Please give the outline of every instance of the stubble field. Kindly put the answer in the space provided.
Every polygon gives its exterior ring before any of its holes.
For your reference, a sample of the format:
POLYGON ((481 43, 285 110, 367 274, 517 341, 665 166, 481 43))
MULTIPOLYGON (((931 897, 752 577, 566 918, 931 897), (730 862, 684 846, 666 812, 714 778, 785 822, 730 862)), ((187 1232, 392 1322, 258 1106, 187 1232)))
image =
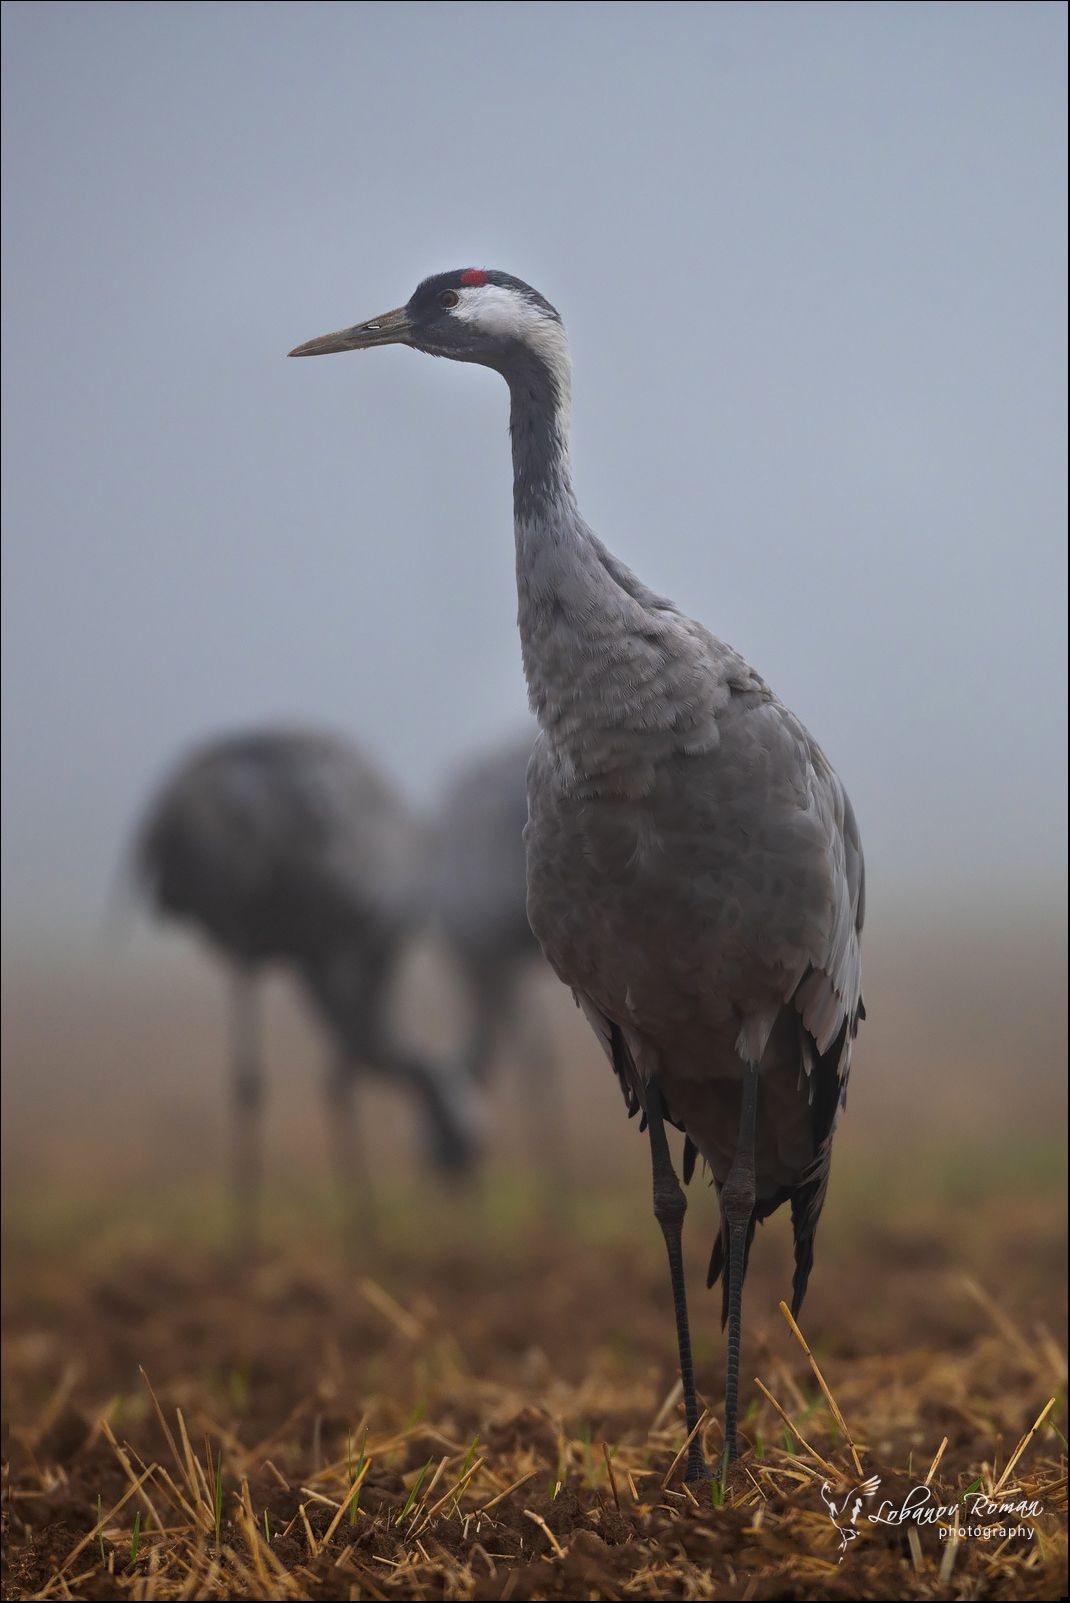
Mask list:
MULTIPOLYGON (((954 1097, 928 1121, 893 1121, 863 1095, 842 1129, 811 1290, 800 1321, 813 1361, 777 1306, 790 1284, 788 1225, 777 1217, 759 1232, 745 1298, 743 1458, 724 1487, 681 1484, 682 1425, 668 1289, 643 1144, 596 1064, 571 1079, 568 1176, 527 1162, 524 1098, 501 1113, 513 1136, 468 1193, 442 1193, 415 1177, 403 1143, 374 1150, 380 1239, 344 1231, 323 1167, 310 1084, 274 1118, 262 1252, 235 1257, 219 1173, 217 1079, 207 1075, 190 1103, 140 1105, 129 1087, 93 1104, 52 1102, 50 1119, 29 1091, 10 1108, 4 1267, 4 1596, 61 1598, 1057 1598, 1066 1591, 1065 1169, 1056 1095, 1024 1123, 1011 1102, 1000 1120, 959 1118, 954 1097), (964 1511, 937 1524, 887 1523, 908 1495, 964 1511), (881 1478, 854 1523, 829 1515, 868 1476, 881 1478), (982 1496, 1039 1509, 1025 1518, 985 1514, 982 1496)), ((700 1174, 693 1180, 685 1239, 707 1458, 717 1461, 721 1440, 719 1297, 703 1289, 716 1209, 700 1174)), ((186 1031, 153 1015, 177 1062, 213 1039, 214 1022, 191 1016, 186 1031)), ((55 1050, 41 1019, 12 1043, 27 1058, 55 1050)), ((87 1027, 83 1048, 91 1061, 103 1042, 87 1027)))

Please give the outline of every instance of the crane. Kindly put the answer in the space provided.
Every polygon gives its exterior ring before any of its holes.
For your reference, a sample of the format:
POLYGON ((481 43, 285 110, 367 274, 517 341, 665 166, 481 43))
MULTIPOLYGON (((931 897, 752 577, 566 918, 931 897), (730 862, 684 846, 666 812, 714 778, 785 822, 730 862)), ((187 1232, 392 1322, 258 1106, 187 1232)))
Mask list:
POLYGON ((359 1073, 367 1068, 404 1085, 420 1107, 429 1159, 442 1172, 461 1171, 474 1157, 477 1122, 472 1092, 464 1074, 428 1061, 395 1041, 386 1018, 386 995, 403 943, 422 918, 421 835, 394 788, 352 742, 305 728, 242 731, 201 745, 183 758, 151 801, 134 841, 133 866, 140 889, 156 913, 195 925, 231 968, 231 1090, 234 1181, 241 1238, 252 1241, 258 1200, 263 1069, 257 981, 266 964, 283 964, 296 973, 333 1046, 325 1094, 338 1180, 354 1193, 362 1233, 372 1232, 372 1201, 364 1162, 358 1161, 353 1092, 359 1073))
POLYGON ((541 1011, 531 1007, 525 984, 544 961, 527 916, 526 858, 523 835, 527 820, 526 774, 536 731, 530 728, 460 761, 454 768, 438 806, 432 828, 429 899, 432 918, 461 977, 470 1005, 470 1028, 464 1048, 464 1066, 478 1086, 487 1085, 496 1050, 505 1040, 515 1043, 522 1066, 521 1091, 540 1169, 558 1171, 551 1196, 559 1201, 564 1147, 560 1068, 541 1011))
POLYGON ((680 1242, 687 1200, 672 1164, 665 1122, 682 1129, 685 1184, 700 1154, 713 1174, 721 1212, 707 1279, 723 1281, 722 1324, 726 1326, 724 1472, 737 1456, 742 1290, 755 1225, 784 1203, 790 1205, 795 1247, 793 1308, 798 1313, 812 1268, 816 1229, 827 1191, 833 1135, 845 1094, 862 1004, 860 941, 864 912, 864 861, 855 816, 840 778, 806 728, 736 651, 643 584, 596 536, 579 513, 570 464, 571 359, 561 316, 539 292, 505 272, 467 268, 424 279, 403 308, 298 346, 291 356, 310 356, 392 344, 495 369, 509 385, 519 632, 529 698, 540 725, 528 775, 527 875, 529 920, 549 962, 576 997, 616 1071, 631 1109, 642 1111, 651 1150, 654 1211, 667 1246, 689 1443, 686 1474, 705 1478, 680 1242))

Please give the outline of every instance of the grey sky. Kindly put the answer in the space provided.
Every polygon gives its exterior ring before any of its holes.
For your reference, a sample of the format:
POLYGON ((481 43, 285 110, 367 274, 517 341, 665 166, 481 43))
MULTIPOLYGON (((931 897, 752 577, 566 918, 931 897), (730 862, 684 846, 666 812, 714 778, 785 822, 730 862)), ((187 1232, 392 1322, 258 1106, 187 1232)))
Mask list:
POLYGON ((1065 7, 1057 4, 877 5, 77 5, 5 6, 6 362, 4 860, 9 938, 93 930, 133 808, 177 747, 208 729, 294 716, 354 730, 423 799, 455 751, 515 727, 525 707, 515 626, 505 391, 495 375, 395 351, 288 364, 291 344, 402 302, 425 273, 467 264, 500 266, 535 283, 564 313, 576 358, 576 476, 587 520, 642 576, 744 651, 822 740, 853 793, 870 861, 874 903, 894 910, 918 891, 944 911, 1017 888, 1036 901, 1063 887, 1065 276, 1065 7))

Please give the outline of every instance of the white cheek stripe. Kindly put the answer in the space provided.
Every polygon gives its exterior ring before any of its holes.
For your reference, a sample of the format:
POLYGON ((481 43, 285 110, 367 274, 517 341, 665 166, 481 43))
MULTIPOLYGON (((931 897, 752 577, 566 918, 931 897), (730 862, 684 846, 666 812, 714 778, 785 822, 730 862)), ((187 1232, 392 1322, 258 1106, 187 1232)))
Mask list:
POLYGON ((503 337, 514 336, 524 339, 534 321, 543 321, 542 316, 528 300, 501 286, 489 284, 481 286, 462 287, 458 292, 460 300, 452 315, 490 335, 503 337))
POLYGON ((503 286, 489 284, 482 286, 465 286, 458 289, 459 303, 451 314, 474 329, 496 338, 517 338, 538 354, 556 378, 563 410, 567 413, 571 392, 571 366, 567 338, 560 322, 522 295, 503 286))

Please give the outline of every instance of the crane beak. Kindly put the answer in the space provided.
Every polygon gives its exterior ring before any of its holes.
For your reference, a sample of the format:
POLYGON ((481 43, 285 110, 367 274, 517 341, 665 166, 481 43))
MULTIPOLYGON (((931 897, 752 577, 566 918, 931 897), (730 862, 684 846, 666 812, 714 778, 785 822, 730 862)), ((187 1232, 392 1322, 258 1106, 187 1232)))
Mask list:
POLYGON ((401 307, 358 325, 313 339, 291 350, 288 354, 291 358, 328 354, 396 343, 410 344, 411 326, 406 308, 401 307))

